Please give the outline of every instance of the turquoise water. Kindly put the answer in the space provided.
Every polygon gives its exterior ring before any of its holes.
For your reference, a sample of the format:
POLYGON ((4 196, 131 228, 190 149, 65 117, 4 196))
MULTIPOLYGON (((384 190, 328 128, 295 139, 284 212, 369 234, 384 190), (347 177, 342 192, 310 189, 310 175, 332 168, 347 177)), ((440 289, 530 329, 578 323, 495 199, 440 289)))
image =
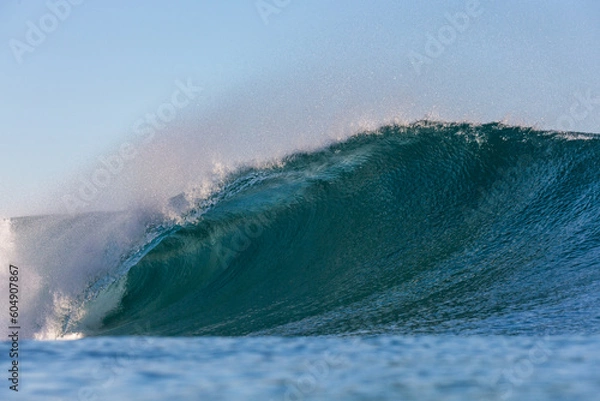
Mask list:
POLYGON ((407 126, 386 126, 313 152, 295 154, 213 179, 209 190, 179 194, 160 208, 76 215, 16 218, 2 224, 0 234, 23 273, 22 337, 33 339, 23 343, 20 399, 187 399, 437 399, 561 399, 599 399, 600 259, 600 137, 592 134, 548 132, 499 124, 451 124, 426 121, 407 126), (57 342, 47 340, 76 338, 80 340, 57 342))

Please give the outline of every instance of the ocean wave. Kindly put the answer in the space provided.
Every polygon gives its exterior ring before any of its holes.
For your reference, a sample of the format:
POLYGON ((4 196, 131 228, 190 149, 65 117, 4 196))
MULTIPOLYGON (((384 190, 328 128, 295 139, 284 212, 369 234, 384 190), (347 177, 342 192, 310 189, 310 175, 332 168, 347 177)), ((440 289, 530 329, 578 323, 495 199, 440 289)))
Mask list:
MULTIPOLYGON (((35 302, 52 306, 41 310, 32 326, 39 338, 109 335, 317 335, 367 333, 499 333, 598 332, 600 219, 600 143, 595 136, 546 132, 494 123, 481 125, 424 121, 407 126, 385 126, 314 152, 294 154, 265 166, 242 168, 206 190, 182 194, 172 199, 161 213, 133 211, 66 217, 27 218, 15 223, 23 233, 35 225, 29 244, 55 233, 61 240, 47 245, 57 254, 74 253, 64 269, 55 269, 62 281, 40 274, 49 284, 35 302), (82 252, 82 243, 92 248, 82 252)), ((61 264, 46 255, 35 263, 61 264)))

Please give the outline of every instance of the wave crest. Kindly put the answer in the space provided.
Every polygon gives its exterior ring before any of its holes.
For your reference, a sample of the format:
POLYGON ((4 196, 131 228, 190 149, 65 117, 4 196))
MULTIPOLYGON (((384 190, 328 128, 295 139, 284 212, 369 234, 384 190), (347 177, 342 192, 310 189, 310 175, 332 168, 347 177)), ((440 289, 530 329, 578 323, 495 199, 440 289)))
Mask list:
POLYGON ((386 126, 312 153, 294 154, 269 165, 239 170, 215 185, 171 199, 168 216, 115 214, 106 217, 112 230, 131 233, 116 246, 115 258, 105 258, 88 288, 70 301, 71 311, 60 313, 62 334, 76 332, 85 335, 152 334, 161 335, 237 335, 260 334, 307 335, 362 333, 468 332, 507 333, 537 332, 559 327, 563 330, 597 331, 598 325, 583 317, 597 312, 590 299, 598 300, 599 269, 596 256, 600 241, 595 223, 600 216, 598 204, 600 146, 598 140, 501 125, 444 124, 426 121, 407 126, 386 126), (529 321, 542 322, 546 327, 533 326, 529 321))

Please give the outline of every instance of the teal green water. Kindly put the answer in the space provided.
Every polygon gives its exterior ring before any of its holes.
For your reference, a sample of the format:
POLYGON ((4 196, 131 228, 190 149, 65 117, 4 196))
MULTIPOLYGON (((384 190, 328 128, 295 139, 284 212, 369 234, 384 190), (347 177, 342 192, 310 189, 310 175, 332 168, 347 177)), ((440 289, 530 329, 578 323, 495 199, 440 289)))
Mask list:
POLYGON ((600 202, 600 142, 595 138, 568 140, 562 135, 492 124, 483 126, 424 124, 407 127, 384 127, 376 134, 361 135, 316 153, 292 155, 276 167, 244 170, 230 177, 208 206, 200 205, 189 213, 187 222, 159 231, 159 238, 133 256, 137 258, 112 286, 122 286, 119 305, 92 330, 76 325, 69 329, 93 335, 149 334, 156 335, 323 335, 357 333, 412 334, 416 333, 545 334, 550 329, 565 333, 598 333, 600 292, 600 272, 598 262, 600 202))

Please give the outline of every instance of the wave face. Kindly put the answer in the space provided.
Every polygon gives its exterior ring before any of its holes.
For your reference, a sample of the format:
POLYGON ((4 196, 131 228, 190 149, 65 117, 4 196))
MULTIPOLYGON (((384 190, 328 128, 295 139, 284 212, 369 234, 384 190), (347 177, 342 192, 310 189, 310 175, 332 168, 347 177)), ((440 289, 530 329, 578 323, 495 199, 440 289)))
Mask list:
MULTIPOLYGON (((70 308, 60 310, 61 335, 76 332, 86 335, 317 335, 363 333, 483 333, 487 334, 552 333, 599 333, 600 321, 600 139, 592 135, 543 132, 498 124, 477 125, 422 122, 407 126, 386 126, 312 153, 295 154, 265 167, 245 169, 231 175, 211 195, 195 199, 193 209, 183 208, 176 223, 158 224, 155 220, 145 232, 144 246, 134 247, 96 277, 70 308)), ((190 200, 183 195, 171 200, 172 209, 190 200)))

